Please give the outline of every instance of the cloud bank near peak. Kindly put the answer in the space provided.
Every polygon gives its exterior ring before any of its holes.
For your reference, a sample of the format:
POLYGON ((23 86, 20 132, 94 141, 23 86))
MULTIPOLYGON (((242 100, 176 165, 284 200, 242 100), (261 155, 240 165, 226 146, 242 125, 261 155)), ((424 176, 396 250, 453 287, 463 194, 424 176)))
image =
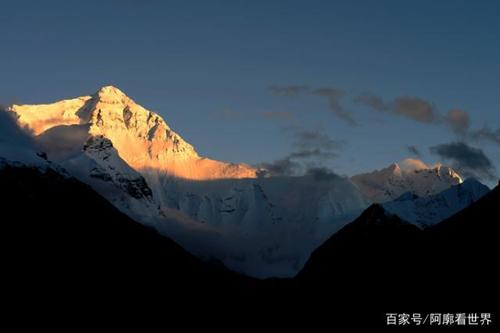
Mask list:
POLYGON ((271 162, 262 162, 255 166, 261 169, 260 176, 296 176, 310 173, 314 169, 319 173, 319 168, 323 171, 327 170, 324 166, 325 162, 337 157, 337 153, 346 143, 332 139, 327 133, 319 130, 312 130, 294 129, 290 131, 292 138, 292 144, 293 150, 284 157, 271 162))
POLYGON ((496 172, 495 167, 492 162, 482 149, 469 146, 466 142, 456 142, 446 143, 430 147, 430 152, 438 156, 444 160, 451 162, 451 166, 457 169, 460 173, 466 177, 473 177, 482 180, 496 180, 496 172))

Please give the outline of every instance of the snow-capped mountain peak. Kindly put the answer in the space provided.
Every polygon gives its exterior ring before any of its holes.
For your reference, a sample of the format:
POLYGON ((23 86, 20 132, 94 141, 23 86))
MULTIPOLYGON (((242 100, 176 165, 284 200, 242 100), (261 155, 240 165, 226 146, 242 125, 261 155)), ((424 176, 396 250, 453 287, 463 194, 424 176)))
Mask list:
POLYGON ((105 86, 99 89, 95 94, 95 95, 99 100, 109 102, 107 103, 116 104, 121 103, 126 104, 131 100, 129 97, 118 88, 111 85, 107 86, 105 86))
POLYGON ((398 176, 400 176, 401 175, 403 171, 399 165, 398 163, 392 163, 387 169, 387 173, 391 175, 398 176))
POLYGON ((119 89, 112 86, 105 86, 98 90, 95 94, 43 105, 14 105, 9 109, 16 114, 21 125, 30 128, 34 134, 39 135, 55 127, 78 125, 88 125, 88 136, 103 136, 109 139, 120 155, 129 165, 137 170, 146 170, 186 179, 254 178, 256 177, 256 169, 244 164, 237 164, 221 162, 199 156, 194 147, 185 141, 180 135, 173 131, 160 115, 146 109, 138 104, 119 89))
POLYGON ((451 168, 442 165, 430 166, 419 160, 407 159, 399 163, 394 163, 383 169, 367 173, 354 176, 351 179, 370 202, 380 203, 396 199, 404 193, 409 191, 419 196, 425 196, 435 194, 452 186, 462 183, 462 179, 458 173, 451 168))

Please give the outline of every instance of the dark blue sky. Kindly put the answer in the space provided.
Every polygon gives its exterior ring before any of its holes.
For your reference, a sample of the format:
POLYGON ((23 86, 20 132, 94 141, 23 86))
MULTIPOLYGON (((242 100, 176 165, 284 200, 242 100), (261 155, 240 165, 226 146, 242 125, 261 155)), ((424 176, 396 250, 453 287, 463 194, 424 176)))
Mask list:
POLYGON ((277 160, 301 149, 312 149, 314 144, 326 143, 328 152, 337 156, 320 156, 323 164, 342 174, 351 174, 380 167, 412 155, 406 147, 415 146, 426 163, 443 162, 454 163, 465 168, 474 168, 473 156, 487 157, 493 166, 477 165, 495 176, 500 170, 500 91, 500 1, 492 1, 154 1, 115 0, 111 1, 0 1, 0 103, 41 103, 92 93, 105 84, 115 85, 148 109, 159 112, 171 126, 203 154, 218 159, 251 163, 277 160), (461 131, 452 131, 444 116, 451 109, 459 109, 471 119, 461 131), (366 93, 384 102, 383 107, 354 101, 366 93), (451 146, 438 146, 458 141, 465 142, 468 151, 453 151, 451 146), (427 112, 426 105, 432 107, 432 116, 422 118, 419 112, 427 112))

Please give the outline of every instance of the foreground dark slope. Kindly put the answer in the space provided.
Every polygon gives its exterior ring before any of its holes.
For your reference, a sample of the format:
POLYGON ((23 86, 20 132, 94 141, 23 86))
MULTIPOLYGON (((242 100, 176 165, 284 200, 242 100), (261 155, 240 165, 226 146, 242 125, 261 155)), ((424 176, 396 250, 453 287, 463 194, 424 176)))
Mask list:
POLYGON ((155 231, 137 223, 119 211, 89 187, 73 179, 66 178, 53 171, 41 172, 37 169, 5 167, 0 170, 0 199, 2 210, 2 229, 9 251, 7 270, 21 293, 47 293, 52 297, 65 295, 69 297, 97 295, 101 296, 111 293, 119 294, 123 297, 138 295, 194 292, 198 290, 223 290, 239 289, 253 285, 252 280, 218 267, 207 264, 194 257, 168 238, 161 236, 155 231))
POLYGON ((306 323, 310 329, 323 326, 385 326, 385 312, 433 311, 438 312, 492 312, 491 304, 496 304, 498 297, 498 218, 497 207, 500 203, 500 191, 498 187, 476 203, 433 228, 423 231, 385 212, 380 206, 374 205, 317 249, 298 277, 291 280, 256 281, 200 261, 166 238, 128 218, 87 186, 73 179, 66 178, 53 171, 41 172, 35 169, 6 167, 0 170, 0 198, 2 213, 2 235, 8 251, 7 259, 3 266, 8 282, 9 291, 24 313, 26 304, 38 304, 37 311, 46 310, 47 302, 56 300, 72 311, 84 309, 89 300, 92 310, 104 307, 106 312, 128 313, 147 308, 147 315, 170 320, 181 313, 196 321, 193 317, 226 322, 274 324, 282 328, 306 323))
POLYGON ((479 311, 492 312, 498 303, 500 275, 498 271, 500 187, 498 186, 488 194, 472 205, 435 226, 423 231, 385 212, 383 208, 377 205, 371 206, 357 219, 334 235, 313 253, 310 259, 296 279, 299 286, 312 291, 322 290, 340 300, 357 300, 359 307, 369 312, 381 315, 385 312, 398 311, 479 311))

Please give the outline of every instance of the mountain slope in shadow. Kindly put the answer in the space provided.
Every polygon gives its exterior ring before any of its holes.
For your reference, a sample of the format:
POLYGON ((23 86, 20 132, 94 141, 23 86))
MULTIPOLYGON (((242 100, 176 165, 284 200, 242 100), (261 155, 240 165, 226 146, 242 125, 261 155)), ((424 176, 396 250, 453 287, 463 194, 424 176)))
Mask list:
POLYGON ((498 187, 469 207, 439 224, 424 231, 388 213, 380 205, 373 205, 357 219, 342 229, 316 250, 297 278, 282 280, 257 281, 201 261, 188 253, 169 239, 127 217, 86 185, 48 169, 44 171, 34 168, 5 166, 0 171, 0 201, 2 205, 2 234, 9 253, 3 266, 12 298, 21 306, 37 304, 40 312, 46 308, 48 300, 82 310, 89 301, 93 309, 101 307, 117 312, 145 307, 159 318, 169 318, 181 312, 195 317, 202 314, 214 321, 270 323, 279 327, 293 326, 297 323, 307 323, 313 327, 326 324, 333 325, 371 326, 384 325, 386 312, 492 312, 491 304, 498 300, 498 273, 496 269, 498 242, 498 213, 496 208, 500 202, 500 191, 498 187), (175 308, 175 312, 165 312, 164 306, 175 308), (213 306, 222 300, 226 304, 213 306))
POLYGON ((169 239, 127 217, 89 187, 74 179, 65 177, 50 169, 43 171, 36 168, 6 166, 0 169, 0 201, 2 205, 2 232, 10 253, 5 267, 16 293, 29 295, 31 299, 36 294, 66 297, 76 300, 81 296, 88 298, 92 295, 102 298, 108 295, 127 297, 151 295, 155 296, 177 293, 191 293, 201 290, 224 290, 241 289, 253 285, 252 280, 218 266, 200 261, 169 239))
POLYGON ((334 235, 314 252, 296 279, 297 286, 313 293, 320 291, 326 297, 334 297, 339 302, 349 302, 359 309, 373 316, 380 322, 386 312, 428 311, 433 312, 493 312, 499 293, 498 283, 500 277, 497 267, 499 248, 498 207, 500 203, 500 187, 498 186, 482 198, 465 209, 436 225, 425 230, 421 230, 386 211, 379 205, 372 205, 361 216, 334 235))

